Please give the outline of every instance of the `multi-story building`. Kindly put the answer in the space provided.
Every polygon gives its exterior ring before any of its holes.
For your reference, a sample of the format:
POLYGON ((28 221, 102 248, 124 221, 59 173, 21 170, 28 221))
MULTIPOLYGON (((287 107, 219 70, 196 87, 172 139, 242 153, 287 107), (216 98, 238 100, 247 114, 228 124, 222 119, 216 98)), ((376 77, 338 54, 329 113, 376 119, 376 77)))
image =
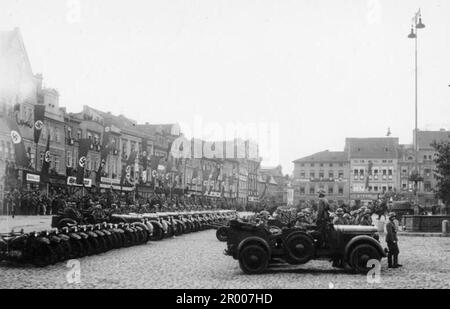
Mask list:
POLYGON ((294 163, 293 184, 294 190, 294 203, 297 204, 312 200, 317 200, 317 191, 324 190, 327 194, 327 198, 335 201, 339 204, 349 201, 350 197, 349 192, 350 192, 349 169, 350 165, 347 152, 337 151, 330 151, 326 150, 318 153, 295 160, 294 163))
POLYGON ((381 195, 389 191, 393 192, 398 189, 399 176, 398 169, 399 145, 398 138, 384 137, 386 138, 347 138, 345 145, 345 152, 350 163, 350 199, 355 201, 358 204, 375 200, 381 195))
MULTIPOLYGON (((434 171, 436 167, 434 160, 435 150, 433 146, 434 142, 450 142, 450 131, 443 129, 437 131, 417 131, 417 137, 418 141, 417 145, 418 149, 417 158, 417 166, 420 178, 422 179, 417 183, 417 193, 420 205, 429 206, 438 205, 438 200, 436 199, 434 189, 437 184, 434 175, 434 171)), ((402 194, 405 197, 412 200, 415 198, 415 184, 414 179, 410 177, 416 172, 416 164, 414 146, 412 145, 400 145, 399 158, 399 171, 400 175, 399 184, 399 188, 402 194)))

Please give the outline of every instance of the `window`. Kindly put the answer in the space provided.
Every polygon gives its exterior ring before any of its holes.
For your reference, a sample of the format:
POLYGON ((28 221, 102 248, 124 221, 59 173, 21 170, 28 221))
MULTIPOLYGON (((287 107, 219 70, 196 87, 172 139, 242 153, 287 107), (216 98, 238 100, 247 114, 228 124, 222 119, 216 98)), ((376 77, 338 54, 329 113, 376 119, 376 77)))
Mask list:
POLYGON ((407 184, 406 183, 402 183, 402 189, 405 190, 407 189, 407 184))
POLYGON ((333 179, 334 177, 334 172, 332 171, 330 171, 328 175, 330 179, 333 179))
POLYGON ((324 166, 323 163, 320 163, 320 167, 323 167, 324 166))
POLYGON ((71 127, 67 127, 67 136, 69 139, 72 138, 72 128, 71 127))
POLYGON ((394 170, 390 169, 388 171, 388 176, 392 176, 393 175, 393 171, 394 170))
POLYGON ((343 167, 344 164, 343 163, 339 163, 339 167, 343 167))
POLYGON ((300 189, 300 194, 304 195, 305 193, 305 187, 300 187, 299 191, 300 189))
POLYGON ((402 169, 402 174, 407 174, 407 169, 402 169))
POLYGON ((78 140, 82 138, 82 131, 81 130, 77 130, 77 138, 78 140))
POLYGON ((5 142, 3 139, 0 143, 0 158, 2 158, 6 157, 6 149, 5 142))
POLYGON ((303 167, 306 165, 303 163, 301 163, 300 166, 303 167))
POLYGON ((392 186, 388 186, 388 191, 392 191, 393 189, 393 187, 392 186))
POLYGON ((313 163, 311 163, 310 166, 313 167, 316 165, 313 163))
POLYGON ((322 179, 324 178, 324 172, 323 171, 319 171, 319 178, 322 179))
POLYGON ((430 192, 432 191, 431 184, 430 182, 425 182, 424 184, 424 188, 425 192, 430 192))
POLYGON ((71 151, 67 151, 66 156, 66 166, 68 167, 72 167, 72 153, 71 151))
POLYGON ((338 190, 339 194, 341 194, 341 196, 344 192, 344 188, 343 187, 339 187, 338 190))
POLYGON ((311 194, 315 194, 315 188, 314 187, 310 187, 309 189, 309 193, 311 194))
POLYGON ((378 190, 378 186, 374 186, 374 191, 377 192, 378 190))
POLYGON ((58 128, 55 127, 54 132, 54 138, 55 142, 56 142, 58 143, 60 139, 59 136, 59 132, 58 128))
POLYGON ((300 178, 305 178, 305 171, 300 171, 300 178))
POLYGON ((88 139, 92 140, 92 133, 88 132, 87 135, 88 139))
POLYGON ((314 172, 310 172, 310 178, 313 179, 315 178, 315 173, 314 172))
POLYGON ((328 194, 334 194, 334 188, 332 187, 328 187, 328 194))
POLYGON ((372 189, 372 186, 369 186, 368 189, 368 191, 372 191, 373 187, 372 189))
POLYGON ((344 178, 344 171, 343 170, 339 170, 338 173, 338 178, 342 178, 340 179, 344 178))
POLYGON ((333 163, 329 163, 329 167, 333 167, 333 163))
POLYGON ((59 156, 55 155, 54 154, 53 159, 51 163, 52 168, 56 170, 54 171, 59 171, 59 165, 60 161, 59 156))
POLYGON ((426 177, 430 177, 431 173, 431 169, 424 169, 424 174, 425 172, 426 177))

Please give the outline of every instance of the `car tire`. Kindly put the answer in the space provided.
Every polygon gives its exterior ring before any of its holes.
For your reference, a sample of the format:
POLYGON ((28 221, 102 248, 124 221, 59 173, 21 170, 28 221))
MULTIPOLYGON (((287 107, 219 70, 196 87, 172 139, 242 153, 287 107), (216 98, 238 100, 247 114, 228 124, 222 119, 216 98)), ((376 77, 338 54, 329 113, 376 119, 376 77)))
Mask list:
POLYGON ((267 251, 263 247, 259 245, 248 245, 241 249, 239 256, 239 264, 242 271, 247 274, 260 274, 264 272, 267 268, 269 263, 269 255, 267 251))
POLYGON ((362 273, 366 274, 371 268, 367 266, 367 262, 374 259, 379 261, 381 260, 381 256, 377 249, 373 246, 369 244, 361 244, 352 249, 349 256, 349 263, 353 270, 358 273, 362 273))
POLYGON ((293 264, 295 265, 307 263, 309 261, 314 257, 315 251, 315 247, 312 239, 306 235, 302 234, 295 234, 287 237, 285 245, 286 249, 286 254, 285 259, 289 264, 293 264))
POLYGON ((228 228, 226 227, 220 227, 216 232, 216 237, 219 241, 224 242, 226 242, 228 239, 228 228))

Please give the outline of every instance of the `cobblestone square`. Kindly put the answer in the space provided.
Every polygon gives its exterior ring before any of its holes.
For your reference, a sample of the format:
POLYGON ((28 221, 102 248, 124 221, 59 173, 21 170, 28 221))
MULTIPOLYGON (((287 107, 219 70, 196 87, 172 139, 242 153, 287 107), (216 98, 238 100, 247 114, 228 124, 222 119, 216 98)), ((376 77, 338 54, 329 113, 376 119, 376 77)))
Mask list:
MULTIPOLYGON (((304 289, 315 288, 323 289, 338 288, 450 288, 450 238, 436 237, 413 237, 401 236, 399 242, 401 252, 400 261, 404 267, 397 269, 388 269, 386 259, 383 260, 381 272, 380 283, 368 283, 366 276, 353 274, 333 268, 328 261, 312 261, 302 266, 278 266, 270 268, 266 274, 249 276, 242 273, 237 262, 230 257, 223 254, 226 245, 216 240, 214 229, 196 233, 188 234, 158 242, 150 242, 145 245, 115 250, 102 254, 79 259, 81 270, 81 283, 68 283, 66 277, 70 270, 67 266, 67 262, 54 265, 44 268, 38 268, 0 264, 0 288, 181 288, 235 288, 239 289, 260 288, 267 289, 300 288, 304 289)), ((44 217, 36 217, 33 224, 28 223, 28 228, 45 227, 46 222, 50 222, 44 217)), ((20 226, 22 221, 18 219, 15 224, 20 226)))

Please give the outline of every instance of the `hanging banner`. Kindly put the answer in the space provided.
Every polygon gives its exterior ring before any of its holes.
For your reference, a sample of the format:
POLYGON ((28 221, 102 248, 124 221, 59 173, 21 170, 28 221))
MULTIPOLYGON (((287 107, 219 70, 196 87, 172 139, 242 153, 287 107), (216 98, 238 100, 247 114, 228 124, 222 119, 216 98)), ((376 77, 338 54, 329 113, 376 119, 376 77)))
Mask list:
POLYGON ((42 165, 41 172, 41 176, 40 178, 42 182, 46 183, 49 181, 49 177, 50 157, 50 135, 49 133, 47 140, 46 150, 45 151, 42 165))
POLYGON ((37 105, 34 105, 34 142, 36 145, 39 141, 42 130, 44 126, 45 109, 45 105, 35 104, 37 105))
POLYGON ((15 120, 11 119, 10 117, 6 117, 7 124, 10 131, 10 135, 12 143, 13 143, 15 156, 15 161, 16 165, 21 167, 28 168, 30 162, 26 152, 25 147, 21 133, 15 120))
POLYGON ((104 169, 108 155, 110 151, 110 135, 111 129, 109 126, 105 126, 103 136, 100 154, 100 162, 96 175, 95 181, 98 183, 100 182, 102 172, 104 169))
POLYGON ((87 163, 87 155, 91 144, 91 140, 89 139, 82 139, 80 140, 79 141, 79 157, 78 161, 77 172, 76 183, 80 185, 83 185, 84 176, 86 161, 87 163))

